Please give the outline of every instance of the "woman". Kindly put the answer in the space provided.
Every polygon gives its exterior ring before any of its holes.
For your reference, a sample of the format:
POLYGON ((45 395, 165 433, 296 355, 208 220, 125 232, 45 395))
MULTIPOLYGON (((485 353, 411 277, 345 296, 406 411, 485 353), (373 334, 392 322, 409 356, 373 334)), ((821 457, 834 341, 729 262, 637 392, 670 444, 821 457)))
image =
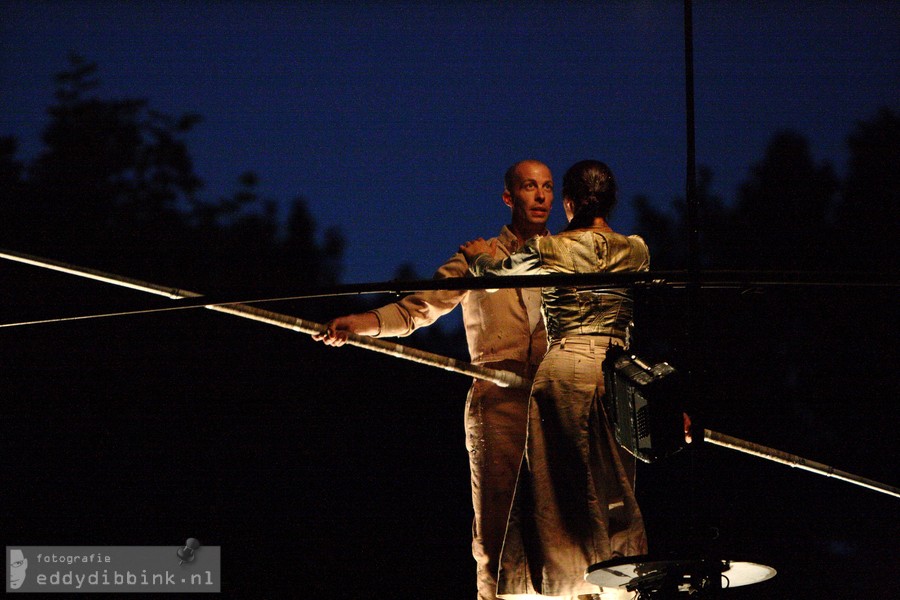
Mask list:
MULTIPOLYGON (((616 443, 600 402, 604 389, 601 364, 610 345, 626 346, 634 306, 628 290, 592 290, 558 287, 542 289, 543 310, 550 346, 536 374, 529 404, 527 447, 518 478, 501 559, 497 595, 501 598, 524 598, 535 595, 591 597, 598 589, 583 579, 587 566, 616 557, 647 554, 647 546, 642 517, 633 492, 634 460, 616 443)), ((563 233, 531 239, 520 251, 504 260, 493 260, 493 248, 480 238, 460 247, 475 275, 560 274, 644 271, 649 268, 649 251, 641 237, 620 235, 611 229, 606 220, 616 201, 616 182, 607 164, 589 159, 573 165, 563 177, 563 203, 569 223, 563 233)))

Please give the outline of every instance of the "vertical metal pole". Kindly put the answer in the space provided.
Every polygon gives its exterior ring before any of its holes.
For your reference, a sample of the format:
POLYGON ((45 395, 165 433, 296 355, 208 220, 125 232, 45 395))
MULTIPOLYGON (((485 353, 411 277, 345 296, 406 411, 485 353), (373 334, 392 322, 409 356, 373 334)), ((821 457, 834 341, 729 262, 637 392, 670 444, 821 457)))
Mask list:
POLYGON ((686 120, 686 222, 688 233, 688 254, 687 261, 688 277, 687 294, 686 345, 688 369, 688 378, 689 392, 693 392, 693 376, 699 366, 696 339, 699 311, 698 305, 700 276, 699 271, 699 201, 697 192, 694 99, 693 44, 692 0, 684 0, 685 84, 686 120))
POLYGON ((685 0, 684 5, 685 70, 686 128, 687 151, 686 156, 686 194, 688 238, 688 270, 694 283, 699 281, 699 226, 698 222, 699 200, 697 195, 696 168, 694 85, 693 58, 693 31, 692 4, 691 0, 685 0))
MULTIPOLYGON (((688 233, 688 254, 687 261, 688 277, 687 294, 686 337, 685 344, 688 369, 686 381, 687 398, 696 398, 696 377, 699 370, 699 363, 697 337, 699 310, 699 246, 698 203, 696 177, 696 162, 693 51, 693 31, 692 0, 684 0, 685 91, 686 113, 686 222, 688 233)), ((688 528, 687 545, 693 551, 703 548, 703 525, 697 523, 698 515, 703 513, 697 507, 698 498, 697 489, 701 485, 698 480, 700 471, 696 462, 697 452, 690 452, 690 468, 687 477, 688 490, 687 507, 688 513, 687 518, 688 528)))

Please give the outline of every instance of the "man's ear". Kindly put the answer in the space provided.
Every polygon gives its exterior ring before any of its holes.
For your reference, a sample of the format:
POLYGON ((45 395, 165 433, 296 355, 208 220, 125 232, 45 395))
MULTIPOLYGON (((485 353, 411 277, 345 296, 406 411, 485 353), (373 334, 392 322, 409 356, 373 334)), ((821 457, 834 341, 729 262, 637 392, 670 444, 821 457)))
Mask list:
POLYGON ((502 194, 502 198, 504 202, 505 205, 511 208, 513 205, 513 201, 510 193, 508 190, 504 190, 502 194))

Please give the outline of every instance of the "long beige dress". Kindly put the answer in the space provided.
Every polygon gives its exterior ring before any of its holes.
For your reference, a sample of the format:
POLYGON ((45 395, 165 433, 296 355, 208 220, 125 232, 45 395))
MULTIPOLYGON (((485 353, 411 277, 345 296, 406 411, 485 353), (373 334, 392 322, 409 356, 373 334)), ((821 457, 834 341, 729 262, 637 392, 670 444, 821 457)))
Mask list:
MULTIPOLYGON (((642 517, 634 495, 634 460, 615 441, 600 401, 603 390, 602 362, 609 344, 623 345, 632 314, 631 300, 625 290, 597 292, 549 287, 542 292, 544 316, 551 344, 537 372, 529 403, 526 450, 521 464, 501 555, 497 594, 499 598, 562 597, 596 594, 601 589, 584 581, 586 567, 615 557, 647 554, 647 543, 642 517)), ((644 241, 635 236, 623 237, 604 228, 569 232, 530 241, 522 251, 500 262, 481 254, 472 264, 474 274, 568 273, 637 271, 649 269, 649 256, 644 241)))

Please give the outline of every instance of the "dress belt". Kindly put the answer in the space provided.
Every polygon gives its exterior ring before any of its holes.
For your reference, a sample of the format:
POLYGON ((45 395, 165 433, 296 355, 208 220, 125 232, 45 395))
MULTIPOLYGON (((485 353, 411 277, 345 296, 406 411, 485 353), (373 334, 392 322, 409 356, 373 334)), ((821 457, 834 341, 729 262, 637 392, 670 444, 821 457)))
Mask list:
POLYGON ((619 346, 625 349, 625 343, 623 339, 619 337, 606 335, 586 334, 584 335, 566 336, 553 341, 548 345, 559 345, 563 350, 568 344, 585 345, 589 345, 592 352, 598 346, 604 347, 615 346, 619 346))

